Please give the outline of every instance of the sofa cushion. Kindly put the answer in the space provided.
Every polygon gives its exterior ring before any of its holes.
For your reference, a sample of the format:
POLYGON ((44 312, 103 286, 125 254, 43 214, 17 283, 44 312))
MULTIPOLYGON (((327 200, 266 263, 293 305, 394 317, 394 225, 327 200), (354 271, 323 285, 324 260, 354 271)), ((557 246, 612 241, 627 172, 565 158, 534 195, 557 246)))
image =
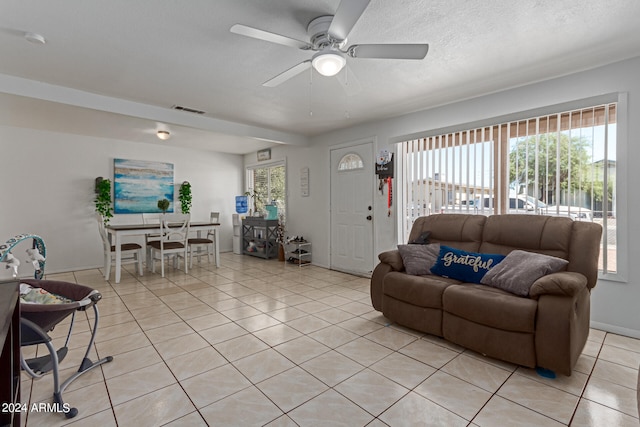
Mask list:
POLYGON ((487 217, 483 215, 449 214, 436 214, 417 218, 413 225, 409 236, 408 241, 413 241, 425 232, 429 232, 429 239, 430 243, 439 243, 465 250, 478 252, 480 244, 482 240, 483 228, 487 217))
POLYGON ((483 231, 482 242, 478 252, 489 253, 500 253, 505 255, 516 249, 525 250, 568 259, 573 222, 570 218, 539 215, 505 214, 507 215, 492 215, 487 218, 483 231))
POLYGON ((505 255, 495 254, 487 254, 465 251, 442 245, 440 249, 438 260, 431 270, 433 274, 471 283, 479 283, 482 278, 488 271, 505 258, 505 255))
POLYGON ((454 284, 458 284, 461 282, 454 280, 436 276, 414 276, 399 272, 390 272, 383 278, 383 294, 397 300, 405 302, 415 306, 431 308, 442 308, 442 296, 444 289, 454 284))
POLYGON ((535 324, 537 308, 537 301, 527 298, 519 297, 501 290, 481 285, 466 284, 448 286, 443 293, 443 309, 447 312, 479 324, 508 331, 531 333, 535 332, 535 324))
POLYGON ((420 244, 398 245, 398 250, 400 253, 407 274, 414 275, 429 275, 431 274, 430 270, 435 264, 438 258, 440 250, 440 245, 439 243, 424 245, 420 244))
POLYGON ((567 260, 547 255, 519 250, 515 250, 507 255, 505 259, 485 274, 480 283, 501 289, 522 296, 528 296, 531 287, 536 280, 546 275, 557 272, 565 268, 569 264, 567 260))

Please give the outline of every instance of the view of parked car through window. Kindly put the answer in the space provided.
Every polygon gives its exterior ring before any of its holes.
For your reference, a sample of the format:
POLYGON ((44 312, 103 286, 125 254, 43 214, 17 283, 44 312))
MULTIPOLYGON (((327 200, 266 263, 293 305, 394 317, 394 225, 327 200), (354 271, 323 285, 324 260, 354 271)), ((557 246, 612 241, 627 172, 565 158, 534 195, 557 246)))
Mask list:
MULTIPOLYGON (((538 214, 556 216, 566 216, 574 220, 589 221, 593 221, 593 214, 591 210, 580 206, 552 205, 548 205, 541 201, 525 195, 519 195, 514 197, 509 197, 507 213, 512 214, 538 214)), ((489 215, 496 213, 494 208, 495 204, 493 197, 487 197, 487 198, 464 201, 458 204, 444 206, 440 213, 455 213, 466 212, 489 215)))

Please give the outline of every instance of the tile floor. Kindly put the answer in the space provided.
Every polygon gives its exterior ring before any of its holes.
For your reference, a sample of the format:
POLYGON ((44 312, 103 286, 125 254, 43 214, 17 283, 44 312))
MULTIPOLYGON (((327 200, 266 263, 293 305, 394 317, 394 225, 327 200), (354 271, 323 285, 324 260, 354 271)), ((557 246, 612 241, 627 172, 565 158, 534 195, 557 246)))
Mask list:
MULTIPOLYGON (((120 285, 105 281, 97 269, 47 276, 89 285, 101 291, 100 324, 92 359, 112 355, 114 360, 76 380, 64 394, 65 400, 79 409, 79 415, 71 421, 56 413, 26 412, 21 424, 31 426, 207 426, 409 426, 638 426, 635 388, 640 355, 640 340, 593 330, 573 376, 551 380, 540 377, 532 370, 492 360, 437 339, 391 324, 370 306, 369 280, 316 267, 301 268, 283 263, 224 253, 220 269, 204 262, 187 274, 171 270, 165 279, 148 272, 142 277, 126 272, 120 285)), ((64 379, 77 368, 89 338, 89 322, 85 316, 75 325, 69 354, 62 364, 64 379)), ((22 402, 50 402, 52 387, 51 374, 34 382, 23 373, 22 402)), ((67 331, 60 324, 52 333, 55 342, 61 342, 67 331)))

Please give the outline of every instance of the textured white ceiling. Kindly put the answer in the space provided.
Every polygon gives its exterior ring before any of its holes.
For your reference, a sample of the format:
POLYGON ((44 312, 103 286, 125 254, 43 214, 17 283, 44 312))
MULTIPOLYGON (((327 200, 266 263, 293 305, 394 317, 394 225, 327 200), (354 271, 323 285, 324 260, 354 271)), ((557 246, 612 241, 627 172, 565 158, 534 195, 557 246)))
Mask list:
POLYGON ((640 1, 634 0, 577 1, 447 0, 373 0, 349 36, 349 43, 430 43, 430 51, 423 61, 348 59, 349 75, 331 79, 308 71, 272 89, 260 84, 309 57, 311 53, 229 33, 232 24, 241 23, 307 41, 306 26, 315 17, 335 12, 340 0, 186 0, 66 0, 62 3, 43 0, 0 0, 0 94, 0 111, 12 111, 0 118, 0 123, 47 128, 51 111, 57 110, 55 130, 108 137, 142 134, 146 136, 126 139, 152 141, 154 128, 160 125, 174 127, 175 143, 241 154, 266 145, 255 137, 290 143, 303 143, 309 136, 371 120, 393 116, 578 71, 640 55, 640 1), (67 115, 71 121, 78 108, 90 108, 92 120, 65 125, 67 115), (205 111, 205 116, 194 118, 168 109, 177 104, 205 111), (40 33, 48 40, 45 45, 32 45, 21 36, 27 31, 40 33), (29 122, 15 118, 28 112, 33 114, 29 122), (50 101, 36 107, 34 98, 50 101), (28 81, 38 82, 36 90, 28 81))

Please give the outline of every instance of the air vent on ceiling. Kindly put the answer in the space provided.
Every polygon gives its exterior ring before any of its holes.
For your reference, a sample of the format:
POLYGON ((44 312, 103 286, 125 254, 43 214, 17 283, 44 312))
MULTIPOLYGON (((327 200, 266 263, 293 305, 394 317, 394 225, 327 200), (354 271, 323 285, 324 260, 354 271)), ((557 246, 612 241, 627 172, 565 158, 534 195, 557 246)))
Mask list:
POLYGON ((173 105, 171 108, 173 109, 187 112, 201 115, 206 113, 203 111, 191 108, 178 105, 173 105))

